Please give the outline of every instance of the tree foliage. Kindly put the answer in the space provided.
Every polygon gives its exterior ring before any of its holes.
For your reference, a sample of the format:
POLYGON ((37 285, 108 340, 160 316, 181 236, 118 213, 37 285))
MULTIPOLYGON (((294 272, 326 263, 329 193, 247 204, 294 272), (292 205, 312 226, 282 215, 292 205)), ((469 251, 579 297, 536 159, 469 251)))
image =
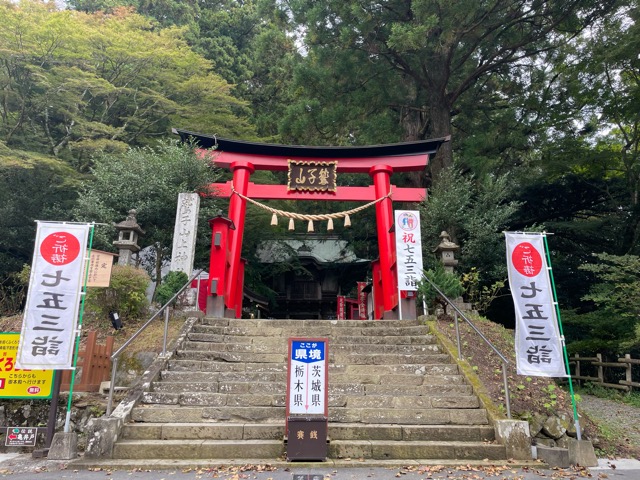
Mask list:
POLYGON ((253 137, 253 129, 238 114, 246 115, 245 104, 230 94, 231 86, 213 72, 211 63, 188 47, 181 28, 155 28, 152 22, 126 8, 116 8, 110 13, 88 14, 76 11, 58 11, 52 4, 35 1, 25 1, 17 5, 11 2, 0 2, 0 19, 4 27, 0 32, 0 82, 3 86, 0 108, 0 134, 8 146, 45 152, 57 157, 70 158, 77 170, 86 171, 94 153, 122 153, 131 145, 143 145, 159 135, 166 135, 176 123, 189 125, 193 130, 214 128, 219 135, 253 137))
POLYGON ((583 299, 593 303, 596 308, 589 312, 577 316, 574 311, 568 317, 568 324, 576 328, 577 334, 572 335, 575 341, 571 347, 575 351, 593 353, 619 353, 640 350, 640 257, 632 255, 617 256, 605 253, 593 254, 597 262, 584 264, 580 268, 594 275, 595 280, 589 292, 583 299))
MULTIPOLYGON (((300 115, 308 130, 313 129, 324 138, 333 135, 347 142, 351 135, 357 142, 370 140, 360 133, 371 129, 362 126, 376 123, 384 134, 392 133, 388 119, 400 127, 401 136, 393 140, 413 140, 450 135, 464 96, 471 102, 488 107, 499 98, 528 89, 528 70, 595 21, 607 15, 616 4, 614 0, 603 1, 573 0, 564 2, 503 0, 484 2, 422 0, 378 2, 292 0, 286 3, 297 26, 305 29, 305 46, 309 51, 309 58, 301 71, 298 84, 303 93, 299 102, 293 106, 293 115, 300 115), (343 122, 335 122, 341 112, 343 122)), ((446 144, 430 166, 435 177, 442 168, 453 165, 451 146, 446 144)))
MULTIPOLYGON (((440 232, 445 231, 462 247, 458 255, 460 261, 459 270, 465 273, 474 267, 481 278, 481 285, 488 285, 506 278, 505 252, 503 230, 507 227, 518 207, 518 203, 510 199, 512 192, 509 175, 498 178, 487 177, 480 182, 454 169, 442 171, 429 196, 420 206, 422 221, 422 237, 425 244, 424 252, 433 252, 439 242, 440 232)), ((428 265, 440 262, 426 255, 428 265)))
MULTIPOLYGON (((464 290, 463 286, 459 278, 455 274, 445 271, 444 267, 441 262, 436 262, 433 268, 424 271, 424 276, 432 282, 449 300, 454 301, 463 294, 464 290)), ((445 314, 447 313, 448 302, 442 298, 435 288, 428 281, 423 279, 418 283, 418 290, 421 297, 429 306, 434 306, 436 303, 442 307, 445 314)))
MULTIPOLYGON (((106 154, 96 158, 91 177, 83 184, 74 213, 77 220, 100 222, 109 225, 123 220, 132 207, 137 213, 137 221, 146 233, 138 240, 141 247, 152 246, 154 268, 151 276, 159 284, 162 276, 160 272, 164 260, 170 256, 176 215, 176 207, 179 193, 192 192, 207 193, 209 184, 218 178, 218 171, 197 155, 191 146, 168 142, 155 147, 137 147, 120 155, 106 154)), ((206 198, 202 201, 199 218, 198 245, 205 250, 210 243, 210 232, 206 219, 213 217, 216 211, 216 201, 206 198)), ((113 227, 97 226, 94 242, 97 248, 113 249, 111 244, 116 235, 113 227)))

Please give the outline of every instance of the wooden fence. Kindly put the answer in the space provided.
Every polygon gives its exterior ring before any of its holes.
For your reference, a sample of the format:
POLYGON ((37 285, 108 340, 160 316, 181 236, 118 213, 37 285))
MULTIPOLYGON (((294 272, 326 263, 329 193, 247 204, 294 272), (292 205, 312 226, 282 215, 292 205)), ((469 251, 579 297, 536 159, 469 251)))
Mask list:
MULTIPOLYGON (((114 336, 108 336, 105 345, 97 345, 97 331, 89 331, 86 339, 84 351, 80 351, 78 356, 77 369, 74 386, 74 391, 81 392, 98 392, 101 382, 109 380, 111 372, 111 362, 110 357, 112 353, 114 340, 114 336)), ((62 378, 61 391, 69 391, 71 376, 71 371, 67 370, 63 372, 62 378)))
MULTIPOLYGON (((640 388, 640 381, 633 381, 634 377, 634 366, 640 366, 640 359, 633 359, 630 354, 626 354, 623 358, 617 358, 617 361, 603 361, 603 354, 597 354, 596 357, 582 357, 576 353, 570 360, 570 365, 572 367, 572 378, 581 381, 586 381, 606 387, 618 389, 626 391, 631 391, 633 387, 640 388)), ((640 374, 637 367, 635 370, 636 378, 640 380, 640 374)))

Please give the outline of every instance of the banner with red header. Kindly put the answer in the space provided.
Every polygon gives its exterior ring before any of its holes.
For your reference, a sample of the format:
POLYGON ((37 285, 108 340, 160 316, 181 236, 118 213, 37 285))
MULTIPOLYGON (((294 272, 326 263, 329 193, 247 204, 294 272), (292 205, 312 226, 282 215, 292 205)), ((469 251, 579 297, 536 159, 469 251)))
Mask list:
POLYGON ((18 368, 35 370, 72 369, 75 333, 79 312, 87 246, 87 241, 90 225, 86 224, 74 224, 38 222, 34 254, 16 364, 18 368))
POLYGON ((524 375, 550 377, 566 377, 567 375, 563 358, 563 352, 554 300, 545 253, 543 234, 533 234, 505 232, 507 248, 507 259, 509 282, 516 313, 516 337, 515 342, 517 366, 517 374, 524 375))

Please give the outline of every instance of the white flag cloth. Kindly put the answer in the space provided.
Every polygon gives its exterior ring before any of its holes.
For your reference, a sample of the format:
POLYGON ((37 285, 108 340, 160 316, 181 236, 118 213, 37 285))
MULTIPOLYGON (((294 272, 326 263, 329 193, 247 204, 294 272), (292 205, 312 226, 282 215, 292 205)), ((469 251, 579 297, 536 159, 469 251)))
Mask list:
POLYGON ((507 248, 507 259, 509 282, 516 312, 516 335, 515 344, 517 364, 517 373, 521 375, 552 377, 567 377, 556 312, 545 253, 544 240, 542 234, 533 234, 505 232, 507 248))
POLYGON ((37 232, 28 293, 25 309, 16 364, 17 368, 38 370, 59 369, 71 369, 74 349, 75 334, 81 297, 82 281, 84 273, 87 239, 90 225, 84 224, 42 223, 38 222, 37 232))

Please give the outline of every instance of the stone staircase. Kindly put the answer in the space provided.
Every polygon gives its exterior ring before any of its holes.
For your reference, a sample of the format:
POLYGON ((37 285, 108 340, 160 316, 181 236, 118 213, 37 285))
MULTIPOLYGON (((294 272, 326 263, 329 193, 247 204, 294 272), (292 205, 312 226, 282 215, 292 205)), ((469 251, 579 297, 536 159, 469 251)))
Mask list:
POLYGON ((329 398, 328 453, 329 459, 400 460, 506 460, 505 447, 495 441, 494 428, 488 422, 487 414, 454 363, 428 332, 428 327, 415 321, 236 320, 204 317, 195 324, 158 378, 153 381, 131 413, 131 422, 125 424, 113 449, 113 459, 151 462, 162 458, 203 460, 228 459, 272 462, 284 458, 286 450, 284 437, 288 342, 289 337, 328 338, 329 398))

